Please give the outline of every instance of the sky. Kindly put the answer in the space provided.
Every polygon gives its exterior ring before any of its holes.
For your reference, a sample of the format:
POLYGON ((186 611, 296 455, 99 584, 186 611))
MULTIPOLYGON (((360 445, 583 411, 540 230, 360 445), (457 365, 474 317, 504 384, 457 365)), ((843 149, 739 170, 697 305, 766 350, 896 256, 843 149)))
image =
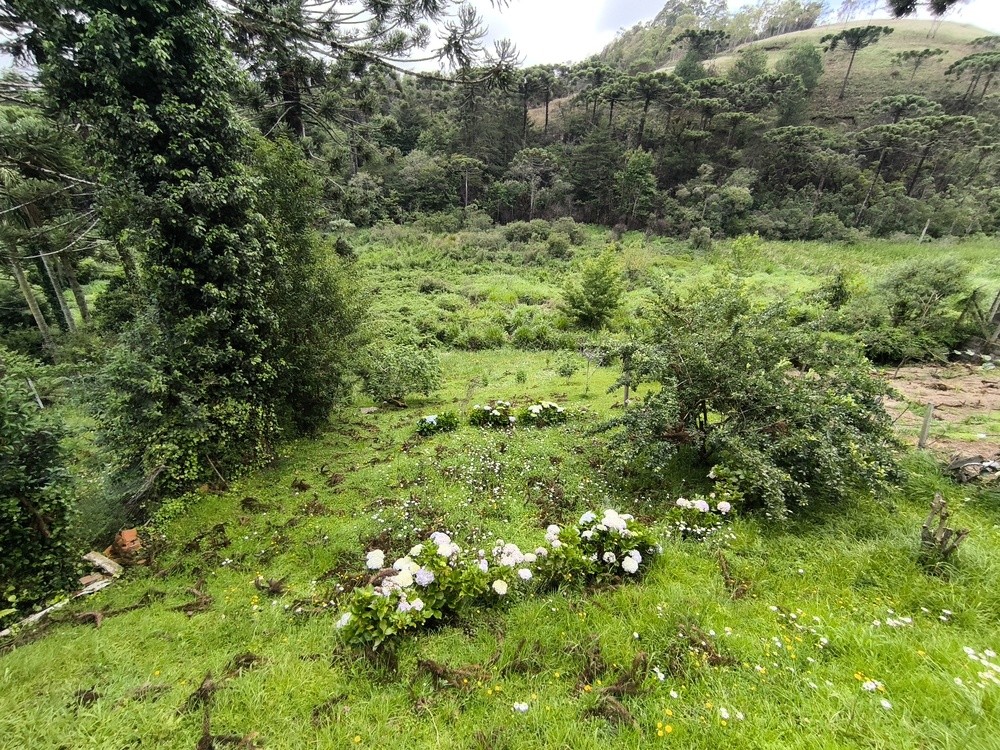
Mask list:
MULTIPOLYGON (((514 41, 526 65, 579 61, 599 52, 613 38, 618 30, 653 18, 665 4, 665 0, 509 0, 509 6, 502 11, 494 10, 486 0, 477 0, 473 3, 479 8, 489 27, 491 39, 508 38, 514 41)), ((1000 0, 968 0, 945 16, 950 21, 972 24, 992 32, 1000 33, 1000 0)), ((0 52, 0 69, 10 66, 10 60, 0 52)), ((735 10, 748 0, 730 0, 730 9, 735 10)))
MULTIPOLYGON (((630 27, 638 22, 652 19, 664 5, 665 0, 510 0, 510 6, 501 12, 489 9, 487 2, 476 3, 488 23, 492 38, 512 38, 527 65, 578 61, 598 52, 613 39, 617 30, 630 27)), ((1000 2, 996 0, 970 0, 946 16, 947 20, 975 25, 1000 34, 1000 2)), ((743 4, 744 0, 730 0, 730 9, 734 10, 743 4)))

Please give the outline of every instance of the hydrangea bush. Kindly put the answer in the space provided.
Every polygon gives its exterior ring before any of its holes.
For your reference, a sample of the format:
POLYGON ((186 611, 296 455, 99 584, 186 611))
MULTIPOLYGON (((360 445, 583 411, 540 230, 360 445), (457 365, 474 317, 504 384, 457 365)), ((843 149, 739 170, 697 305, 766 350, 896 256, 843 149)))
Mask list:
POLYGON ((519 420, 523 425, 542 427, 564 423, 568 417, 565 409, 552 402, 543 401, 527 407, 520 412, 519 416, 519 420))
POLYGON ((464 551, 446 534, 438 531, 388 566, 385 551, 377 549, 367 552, 366 565, 373 573, 370 585, 352 591, 335 626, 346 645, 376 650, 392 639, 454 615, 471 606, 493 606, 510 597, 530 590, 534 586, 550 587, 572 582, 607 582, 637 578, 644 574, 660 550, 653 537, 633 520, 632 516, 608 509, 600 519, 594 512, 585 513, 576 527, 548 526, 545 544, 528 553, 514 544, 498 539, 491 550, 464 551))
POLYGON ((733 497, 729 495, 720 496, 715 493, 706 496, 696 495, 690 500, 683 497, 677 499, 671 512, 668 534, 678 536, 683 539, 702 541, 709 538, 724 525, 727 518, 732 515, 734 507, 733 497))
POLYGON ((443 413, 424 416, 420 419, 417 426, 417 432, 421 435, 427 436, 438 433, 452 431, 456 429, 460 426, 460 421, 458 415, 453 412, 445 412, 443 413))
POLYGON ((500 428, 511 428, 516 424, 517 418, 511 414, 512 405, 509 401, 498 400, 485 405, 475 404, 469 418, 469 423, 474 426, 500 428))
POLYGON ((547 547, 541 555, 537 571, 541 585, 554 586, 583 582, 612 582, 623 579, 639 578, 647 571, 653 560, 661 551, 656 539, 631 516, 608 509, 601 518, 591 511, 583 514, 576 525, 564 527, 549 525, 546 534, 547 547))

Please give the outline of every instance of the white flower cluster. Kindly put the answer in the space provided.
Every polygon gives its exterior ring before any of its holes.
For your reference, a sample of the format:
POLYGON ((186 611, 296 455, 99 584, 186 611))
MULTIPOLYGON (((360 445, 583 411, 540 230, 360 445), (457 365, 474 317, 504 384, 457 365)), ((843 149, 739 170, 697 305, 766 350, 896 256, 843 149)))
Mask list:
MULTIPOLYGON (((629 514, 620 514, 612 509, 606 509, 600 519, 591 511, 584 513, 579 520, 580 538, 589 542, 601 534, 608 534, 628 539, 636 535, 628 528, 628 523, 635 518, 629 514)), ((624 572, 631 575, 637 573, 643 559, 641 553, 636 549, 632 549, 621 556, 621 560, 613 551, 605 551, 600 559, 605 564, 611 566, 620 566, 624 572)), ((558 549, 563 543, 560 537, 562 529, 554 524, 548 527, 545 538, 553 549, 558 549)), ((591 562, 598 562, 597 553, 592 553, 591 562)))
MULTIPOLYGON (((699 499, 692 501, 681 497, 676 500, 675 504, 678 508, 685 509, 693 509, 703 513, 709 513, 712 509, 709 503, 704 499, 699 499)), ((728 514, 732 509, 731 503, 723 500, 717 503, 716 510, 723 515, 728 514)))
POLYGON ((541 415, 544 410, 552 410, 559 414, 564 413, 565 409, 552 402, 544 401, 528 407, 528 411, 533 415, 537 416, 541 415))

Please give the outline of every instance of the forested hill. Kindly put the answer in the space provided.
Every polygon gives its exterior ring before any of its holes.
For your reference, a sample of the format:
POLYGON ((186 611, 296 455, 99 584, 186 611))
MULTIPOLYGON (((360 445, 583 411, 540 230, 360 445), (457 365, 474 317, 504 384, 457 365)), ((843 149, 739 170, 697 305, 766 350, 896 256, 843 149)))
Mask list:
MULTIPOLYGON (((986 31, 970 25, 947 22, 901 20, 870 22, 892 28, 892 34, 858 52, 844 100, 837 99, 851 53, 832 52, 828 57, 826 75, 821 77, 813 98, 813 115, 850 115, 881 97, 916 93, 938 100, 963 95, 970 80, 945 74, 950 65, 980 50, 973 42, 988 35, 986 31), (916 57, 901 61, 900 55, 915 55, 925 50, 939 51, 943 54, 928 55, 922 60, 916 57)), ((867 21, 824 26, 785 34, 737 46, 714 57, 706 64, 723 76, 730 72, 743 51, 756 47, 766 53, 769 67, 773 68, 783 56, 798 45, 807 44, 821 45, 821 39, 828 34, 836 34, 850 28, 866 26, 867 21)), ((663 69, 671 72, 683 55, 683 49, 663 69)))

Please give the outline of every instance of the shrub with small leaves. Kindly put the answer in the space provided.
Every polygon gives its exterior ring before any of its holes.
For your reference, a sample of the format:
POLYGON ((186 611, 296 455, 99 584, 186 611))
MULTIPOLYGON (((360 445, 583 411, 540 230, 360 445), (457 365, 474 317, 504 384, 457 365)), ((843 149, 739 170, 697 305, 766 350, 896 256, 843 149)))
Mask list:
POLYGON ((544 427, 567 422, 567 411, 553 402, 543 401, 531 405, 522 410, 519 415, 519 421, 522 425, 540 427, 544 427))
POLYGON ((608 583, 642 577, 661 550, 655 538, 630 515, 607 509, 601 517, 590 511, 583 514, 576 525, 564 527, 549 525, 546 534, 547 546, 536 551, 538 558, 536 573, 541 585, 551 587, 579 583, 608 583))
POLYGON ((417 432, 421 435, 427 436, 437 433, 453 431, 460 426, 460 421, 458 415, 453 412, 446 412, 439 414, 434 414, 425 416, 420 419, 417 426, 417 432))
POLYGON ((509 429, 517 423, 517 417, 511 414, 512 404, 506 401, 499 400, 483 405, 478 404, 473 407, 469 417, 469 423, 473 426, 509 429))
POLYGON ((0 551, 0 605, 5 612, 0 619, 14 614, 14 610, 23 613, 74 582, 76 571, 74 542, 72 535, 74 508, 71 477, 65 467, 67 457, 61 444, 62 428, 51 416, 39 409, 24 382, 7 372, 4 349, 0 349, 0 551))

